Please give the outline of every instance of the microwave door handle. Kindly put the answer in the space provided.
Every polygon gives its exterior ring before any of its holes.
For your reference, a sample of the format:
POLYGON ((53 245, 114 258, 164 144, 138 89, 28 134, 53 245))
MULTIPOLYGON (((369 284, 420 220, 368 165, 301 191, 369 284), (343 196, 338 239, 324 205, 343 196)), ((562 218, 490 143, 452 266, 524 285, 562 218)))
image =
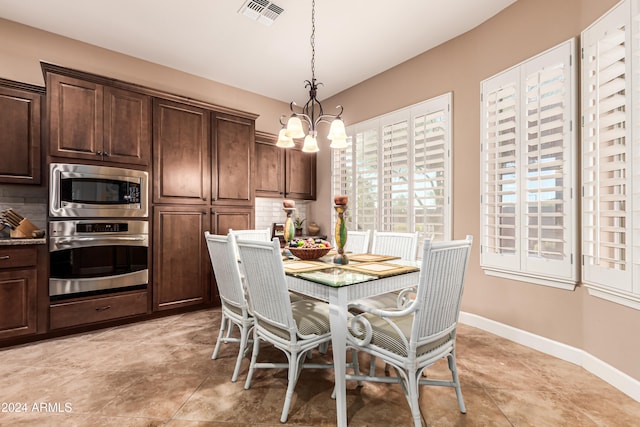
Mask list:
POLYGON ((81 237, 61 239, 55 242, 59 245, 70 245, 79 242, 89 242, 112 241, 143 241, 147 238, 143 237, 131 237, 119 236, 117 237, 81 237))

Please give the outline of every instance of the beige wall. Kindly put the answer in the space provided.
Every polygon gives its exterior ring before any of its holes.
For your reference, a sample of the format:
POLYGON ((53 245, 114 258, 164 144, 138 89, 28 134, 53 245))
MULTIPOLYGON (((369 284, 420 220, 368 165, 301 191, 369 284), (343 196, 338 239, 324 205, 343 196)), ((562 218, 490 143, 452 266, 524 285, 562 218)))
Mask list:
MULTIPOLYGON (((481 80, 579 34, 582 29, 615 4, 617 0, 520 0, 505 11, 474 30, 352 88, 325 102, 326 106, 345 105, 345 122, 354 123, 451 91, 454 99, 453 132, 453 177, 454 237, 459 238, 472 233, 479 242, 479 84, 481 80)), ((486 276, 479 268, 479 246, 475 243, 463 304, 463 310, 582 349, 640 381, 640 365, 637 361, 640 353, 640 312, 591 297, 582 287, 571 292, 486 276)), ((43 85, 40 60, 140 84, 229 107, 259 114, 256 129, 277 133, 279 115, 288 110, 287 104, 194 76, 0 19, 0 77, 43 85)), ((331 203, 320 202, 330 198, 330 172, 329 151, 325 142, 321 147, 318 165, 318 201, 310 207, 310 216, 330 231, 331 203)))
MULTIPOLYGON (((480 84, 482 80, 573 37, 579 37, 581 31, 615 4, 618 0, 519 0, 500 14, 473 30, 461 36, 370 79, 326 101, 328 106, 340 104, 345 106, 345 123, 355 123, 451 91, 453 95, 453 227, 454 239, 473 234, 475 241, 463 303, 463 310, 582 349, 640 381, 640 339, 640 311, 592 297, 581 287, 572 292, 487 276, 479 267, 480 208, 479 189, 480 165, 479 151, 480 107, 480 84)), ((329 180, 319 176, 318 199, 327 200, 330 193, 329 180)), ((325 218, 323 226, 329 225, 330 208, 316 203, 314 215, 325 218)), ((327 170, 329 166, 329 149, 320 152, 319 170, 327 170)))

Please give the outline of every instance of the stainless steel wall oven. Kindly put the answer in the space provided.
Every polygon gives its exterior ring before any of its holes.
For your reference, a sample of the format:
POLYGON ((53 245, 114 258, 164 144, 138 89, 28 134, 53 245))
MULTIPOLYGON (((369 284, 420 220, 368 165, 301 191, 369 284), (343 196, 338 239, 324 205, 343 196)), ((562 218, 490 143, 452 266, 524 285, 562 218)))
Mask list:
POLYGON ((149 245, 148 222, 139 220, 83 220, 71 220, 51 221, 49 225, 50 247, 50 277, 49 284, 51 300, 73 297, 95 295, 119 291, 146 288, 148 281, 148 251, 149 245))

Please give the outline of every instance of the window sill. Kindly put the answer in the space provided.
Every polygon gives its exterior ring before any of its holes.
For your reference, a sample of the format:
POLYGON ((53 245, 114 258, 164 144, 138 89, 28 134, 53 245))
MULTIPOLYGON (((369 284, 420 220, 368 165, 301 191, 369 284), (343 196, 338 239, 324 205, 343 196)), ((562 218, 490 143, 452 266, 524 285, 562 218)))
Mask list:
POLYGON ((548 277, 544 277, 510 271, 501 270, 487 267, 482 267, 486 275, 497 277, 540 285, 546 286, 569 291, 574 291, 577 284, 575 281, 566 280, 548 277))
POLYGON ((589 295, 595 297, 607 300, 608 301, 626 306, 636 310, 640 310, 640 295, 632 294, 614 289, 588 283, 584 283, 584 286, 588 289, 589 295))

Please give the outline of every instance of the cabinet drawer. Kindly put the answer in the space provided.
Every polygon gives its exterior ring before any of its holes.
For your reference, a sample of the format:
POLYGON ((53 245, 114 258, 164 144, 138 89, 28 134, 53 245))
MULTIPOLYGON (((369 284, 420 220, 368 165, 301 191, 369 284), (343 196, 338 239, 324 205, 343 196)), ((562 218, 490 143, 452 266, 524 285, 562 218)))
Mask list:
POLYGON ((140 292, 130 294, 113 296, 80 301, 54 304, 50 308, 50 329, 56 329, 110 320, 128 316, 144 314, 147 312, 147 292, 140 292))
POLYGON ((32 245, 27 246, 11 247, 0 247, 0 269, 7 268, 26 267, 35 266, 36 264, 37 256, 36 247, 32 245))

